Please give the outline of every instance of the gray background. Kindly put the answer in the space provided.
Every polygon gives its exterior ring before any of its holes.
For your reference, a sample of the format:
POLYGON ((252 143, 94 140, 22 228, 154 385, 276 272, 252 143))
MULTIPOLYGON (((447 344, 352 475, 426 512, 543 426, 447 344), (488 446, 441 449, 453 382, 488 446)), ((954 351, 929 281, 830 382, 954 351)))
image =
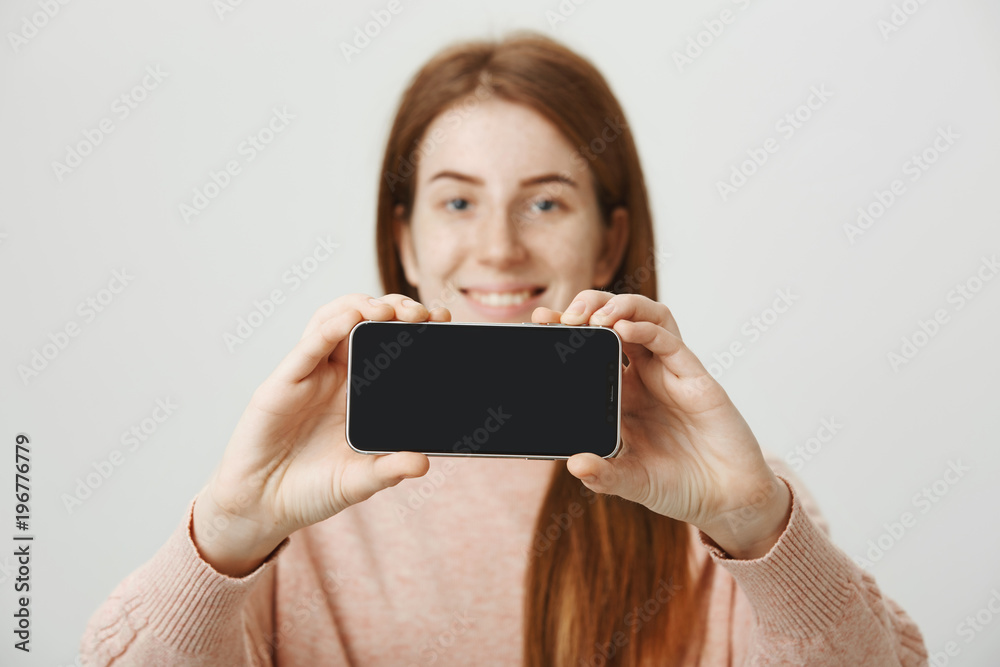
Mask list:
MULTIPOLYGON (((348 64, 339 47, 387 3, 245 2, 220 16, 210 1, 174 3, 70 2, 21 45, 10 41, 40 9, 35 1, 0 4, 0 288, 2 296, 0 433, 8 453, 18 432, 30 433, 32 443, 33 653, 27 657, 11 648, 13 547, 0 549, 0 613, 4 619, 0 664, 71 665, 87 618, 121 579, 157 551, 216 464, 252 391, 294 344, 314 309, 346 292, 378 293, 373 231, 379 162, 397 98, 418 64, 451 41, 529 27, 552 35, 594 60, 620 98, 636 138, 651 194, 659 249, 672 255, 660 268, 661 300, 672 308, 687 342, 707 365, 735 341, 746 348, 719 377, 764 447, 781 455, 807 444, 827 418, 843 425, 799 470, 831 524, 834 539, 848 554, 862 558, 879 537, 891 546, 871 568, 881 588, 916 618, 933 653, 955 640, 961 653, 948 664, 992 665, 1000 654, 1000 617, 967 640, 958 625, 1000 594, 996 508, 1000 504, 997 390, 1000 280, 991 280, 960 310, 948 294, 1000 250, 997 149, 1000 132, 1000 8, 989 0, 895 3, 919 9, 898 30, 884 36, 878 22, 891 20, 892 1, 819 3, 772 0, 665 3, 588 0, 551 26, 559 2, 401 2, 402 11, 348 64), (243 171, 188 225, 177 208, 232 158, 243 171), (781 148, 725 202, 715 185, 770 136, 781 148), (897 177, 907 188, 877 222, 850 243, 844 228, 897 177), (222 338, 276 287, 287 299, 233 352, 222 338), (296 117, 251 163, 237 152, 241 141, 267 124, 276 106, 296 117), (909 362, 894 369, 887 358, 941 307, 950 318, 909 362), (726 8, 735 18, 692 64, 678 69, 673 56, 726 8), (61 182, 52 168, 105 117, 115 129, 61 182), (949 126, 960 137, 916 182, 903 173, 904 164, 949 126), (326 234, 340 246, 297 290, 281 279, 326 234), (23 381, 19 370, 72 320, 81 329, 38 375, 23 381), (122 446, 121 434, 149 417, 160 398, 179 406, 134 452, 122 446), (112 102, 141 82, 147 66, 168 74, 124 120, 112 111, 112 102), (135 278, 91 322, 76 310, 123 269, 135 278), (833 94, 789 139, 775 123, 805 102, 813 85, 833 94), (117 448, 124 460, 70 513, 63 500, 117 448), (926 513, 913 499, 957 461, 970 468, 926 513), (755 342, 742 331, 743 324, 764 314, 781 288, 797 299, 755 342), (896 541, 884 527, 909 511, 917 521, 896 541)), ((0 518, 5 543, 13 544, 13 470, 2 473, 0 518)))

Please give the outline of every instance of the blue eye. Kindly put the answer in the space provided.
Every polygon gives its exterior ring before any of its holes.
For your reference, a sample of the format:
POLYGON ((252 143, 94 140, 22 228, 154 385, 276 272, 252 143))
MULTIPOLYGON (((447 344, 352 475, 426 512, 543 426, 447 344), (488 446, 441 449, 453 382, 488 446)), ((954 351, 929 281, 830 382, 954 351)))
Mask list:
POLYGON ((468 209, 469 201, 463 198, 456 198, 449 200, 445 203, 445 207, 454 210, 463 211, 468 209), (464 205, 457 206, 452 209, 452 204, 458 202, 462 203, 464 205))
POLYGON ((549 199, 540 199, 532 203, 532 209, 544 212, 555 210, 560 205, 555 200, 549 199))

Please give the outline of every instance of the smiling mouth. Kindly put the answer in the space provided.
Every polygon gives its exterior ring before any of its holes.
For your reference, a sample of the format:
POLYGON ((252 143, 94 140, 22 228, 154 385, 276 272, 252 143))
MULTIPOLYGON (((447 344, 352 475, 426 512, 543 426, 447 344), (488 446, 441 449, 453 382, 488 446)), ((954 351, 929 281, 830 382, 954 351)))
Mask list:
POLYGON ((462 293, 479 304, 491 307, 502 307, 517 306, 542 293, 546 289, 543 287, 534 288, 514 291, 483 291, 471 289, 460 289, 462 293))

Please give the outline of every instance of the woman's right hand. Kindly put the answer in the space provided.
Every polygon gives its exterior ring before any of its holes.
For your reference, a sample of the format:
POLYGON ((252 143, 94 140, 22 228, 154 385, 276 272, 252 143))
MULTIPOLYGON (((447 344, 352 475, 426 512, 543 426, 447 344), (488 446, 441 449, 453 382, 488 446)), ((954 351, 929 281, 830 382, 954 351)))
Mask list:
POLYGON ((194 503, 194 540, 203 558, 221 573, 239 577, 254 571, 283 539, 300 528, 322 521, 406 478, 426 474, 430 463, 423 453, 404 452, 382 455, 359 454, 346 441, 347 337, 354 326, 363 320, 450 321, 450 312, 442 307, 429 312, 424 305, 394 293, 370 303, 368 294, 350 294, 337 299, 317 310, 295 347, 256 391, 239 421, 216 470, 194 503))

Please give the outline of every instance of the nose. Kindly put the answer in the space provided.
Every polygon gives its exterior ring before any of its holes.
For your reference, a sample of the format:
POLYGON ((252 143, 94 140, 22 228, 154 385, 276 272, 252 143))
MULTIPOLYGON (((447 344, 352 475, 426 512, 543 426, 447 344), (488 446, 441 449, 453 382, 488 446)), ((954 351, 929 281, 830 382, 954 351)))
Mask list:
POLYGON ((479 220, 474 254, 480 263, 500 268, 504 268, 522 262, 527 256, 527 250, 522 242, 517 218, 502 207, 494 207, 490 213, 479 220))

